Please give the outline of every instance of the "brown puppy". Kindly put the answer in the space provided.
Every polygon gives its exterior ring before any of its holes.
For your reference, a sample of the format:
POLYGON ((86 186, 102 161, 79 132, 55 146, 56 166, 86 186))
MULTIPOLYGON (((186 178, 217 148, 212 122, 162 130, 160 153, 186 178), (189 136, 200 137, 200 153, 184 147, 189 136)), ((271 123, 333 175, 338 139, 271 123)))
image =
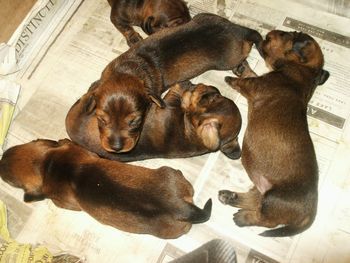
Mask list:
POLYGON ((164 99, 166 107, 160 109, 157 105, 153 104, 146 115, 143 129, 137 144, 131 151, 123 153, 111 153, 105 150, 101 144, 100 135, 98 128, 98 121, 95 115, 86 111, 86 101, 90 98, 89 93, 85 95, 73 105, 66 117, 66 129, 68 134, 73 141, 105 158, 123 161, 133 161, 154 158, 174 158, 195 156, 218 150, 220 150, 230 158, 235 159, 240 158, 240 148, 237 138, 241 125, 241 117, 238 109, 234 102, 227 98, 222 96, 216 88, 202 84, 192 85, 188 82, 174 85, 166 95, 164 99))
POLYGON ((189 231, 193 223, 202 223, 209 219, 211 212, 211 200, 209 199, 203 210, 193 204, 193 189, 190 183, 185 179, 180 171, 165 166, 158 169, 149 169, 108 160, 101 158, 68 140, 64 139, 57 142, 49 140, 38 140, 11 148, 5 152, 0 163, 0 174, 3 180, 15 187, 24 189, 24 201, 38 201, 48 197, 59 207, 78 211, 83 210, 102 223, 106 224, 127 232, 149 234, 162 238, 176 238, 189 231))
POLYGON ((308 35, 295 32, 286 32, 275 30, 267 34, 262 46, 262 50, 266 64, 274 70, 260 77, 239 79, 230 77, 225 78, 226 82, 243 95, 248 100, 248 125, 245 133, 242 150, 242 163, 255 186, 247 193, 235 193, 227 190, 219 191, 219 198, 223 203, 241 208, 234 216, 235 223, 240 226, 248 226, 257 225, 271 228, 283 224, 283 227, 263 232, 262 236, 287 236, 297 234, 305 230, 313 223, 317 210, 318 190, 318 168, 313 144, 309 134, 306 112, 308 103, 317 85, 323 84, 329 78, 329 73, 323 69, 324 59, 320 48, 316 41, 308 35))
POLYGON ((143 38, 134 30, 132 26, 140 26, 144 32, 149 35, 154 33, 166 27, 174 27, 188 22, 192 19, 186 4, 183 0, 108 0, 111 7, 111 21, 114 25, 125 37, 129 46, 131 46, 143 38))
POLYGON ((161 95, 170 85, 193 78, 210 69, 225 70, 240 68, 240 64, 246 64, 246 59, 254 42, 259 46, 263 38, 258 32, 232 23, 228 20, 212 14, 199 14, 186 24, 177 27, 165 29, 140 42, 114 60, 105 68, 100 79, 91 91, 86 108, 90 111, 87 111, 97 115, 102 147, 109 152, 128 152, 135 146, 142 128, 144 115, 151 100, 160 106, 164 106, 161 95))

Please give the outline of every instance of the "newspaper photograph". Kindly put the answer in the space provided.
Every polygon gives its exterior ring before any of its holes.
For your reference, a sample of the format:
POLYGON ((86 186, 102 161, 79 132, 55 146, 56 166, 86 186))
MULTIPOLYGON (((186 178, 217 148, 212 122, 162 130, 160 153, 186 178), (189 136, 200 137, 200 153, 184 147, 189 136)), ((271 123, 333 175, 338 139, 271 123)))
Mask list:
MULTIPOLYGON (((214 201, 210 220, 202 224, 195 224, 188 233, 176 239, 166 240, 149 235, 132 234, 101 224, 86 213, 60 209, 49 200, 32 203, 23 203, 23 191, 12 187, 0 179, 0 198, 7 206, 8 228, 12 238, 22 244, 42 245, 54 255, 64 254, 76 256, 82 262, 144 262, 165 263, 181 257, 212 240, 219 239, 227 241, 235 250, 238 263, 262 262, 267 263, 350 263, 350 161, 350 81, 346 74, 350 71, 350 4, 346 1, 324 0, 319 1, 287 0, 273 1, 260 0, 187 0, 191 16, 205 12, 215 13, 233 22, 256 30, 265 36, 270 30, 301 31, 313 37, 321 47, 325 60, 324 68, 331 73, 325 84, 317 87, 308 105, 307 114, 309 130, 316 153, 319 170, 318 203, 316 219, 310 228, 296 236, 272 238, 259 236, 266 228, 260 227, 238 227, 232 219, 238 208, 224 205, 218 200, 218 191, 225 189, 246 193, 253 185, 240 160, 231 160, 220 151, 191 158, 155 159, 133 162, 133 164, 151 168, 166 166, 181 170, 184 176, 194 186, 194 202, 201 208, 209 197, 214 201)), ((126 40, 110 21, 110 7, 107 0, 61 1, 51 0, 37 4, 14 38, 0 50, 0 74, 5 74, 0 81, 0 144, 4 150, 16 145, 40 138, 57 140, 68 137, 65 127, 65 118, 69 109, 87 90, 91 83, 99 79, 102 71, 109 62, 129 49, 126 40), (44 13, 47 4, 56 10, 48 20, 62 23, 59 10, 66 14, 64 27, 50 35, 52 43, 37 47, 33 43, 33 55, 29 55, 31 43, 20 45, 37 20, 36 14, 44 13), (29 61, 21 62, 27 56, 29 61), (38 48, 43 50, 35 55, 38 48)), ((203 83, 217 87, 222 95, 234 101, 242 115, 242 127, 238 137, 241 146, 247 125, 248 101, 224 81, 225 76, 235 76, 231 71, 210 70, 192 79, 192 83, 203 83)), ((251 68, 259 75, 270 72, 255 46, 247 59, 251 68)), ((143 37, 147 37, 140 28, 135 28, 143 37)))

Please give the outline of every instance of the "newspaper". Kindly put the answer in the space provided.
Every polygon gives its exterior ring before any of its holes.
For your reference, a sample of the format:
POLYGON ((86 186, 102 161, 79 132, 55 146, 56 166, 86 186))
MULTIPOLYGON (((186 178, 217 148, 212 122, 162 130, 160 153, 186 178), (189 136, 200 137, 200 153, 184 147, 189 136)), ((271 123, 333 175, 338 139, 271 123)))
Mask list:
MULTIPOLYGON (((247 191, 252 184, 239 160, 230 160, 219 152, 186 159, 164 159, 146 160, 135 164, 153 168, 165 165, 180 169, 195 188, 195 203, 202 207, 208 198, 213 198, 213 210, 211 219, 204 224, 194 225, 189 233, 175 240, 162 240, 151 236, 126 233, 98 223, 85 213, 65 210, 56 207, 48 200, 28 205, 22 203, 22 192, 0 181, 0 188, 8 200, 18 200, 7 205, 18 212, 28 211, 17 225, 17 239, 22 242, 43 244, 52 251, 65 251, 83 258, 88 262, 168 262, 215 238, 222 238, 232 243, 236 249, 237 262, 284 262, 301 263, 305 262, 342 263, 350 262, 349 244, 350 240, 350 136, 350 87, 347 74, 350 70, 350 18, 350 9, 348 1, 302 1, 282 0, 278 1, 260 0, 190 0, 188 4, 192 15, 202 12, 216 13, 240 24, 256 29, 264 35, 269 31, 275 29, 306 32, 313 36, 321 46, 325 56, 325 68, 332 74, 325 84, 317 88, 308 108, 308 118, 311 135, 314 143, 320 170, 318 211, 315 222, 308 230, 297 236, 282 238, 265 238, 258 235, 265 228, 255 227, 240 228, 233 223, 232 216, 236 209, 222 204, 217 199, 218 191, 224 189, 247 191)), ((109 20, 110 8, 106 0, 85 0, 81 6, 36 68, 30 68, 16 80, 22 87, 21 97, 17 103, 18 113, 9 130, 7 147, 38 138, 60 139, 67 136, 64 125, 64 119, 70 107, 100 75, 107 63, 128 49, 125 40, 109 20)), ((218 87, 223 94, 236 102, 242 115, 243 125, 239 138, 242 143, 247 117, 247 101, 224 82, 224 76, 232 75, 231 71, 209 71, 194 79, 194 83, 202 82, 218 87)), ((253 49, 247 61, 259 75, 269 71, 257 51, 253 49)))
POLYGON ((82 262, 78 257, 71 255, 67 254, 63 254, 55 256, 50 253, 46 247, 40 246, 33 246, 30 244, 21 244, 11 237, 10 233, 7 227, 7 211, 6 206, 3 201, 0 200, 0 262, 9 263, 19 263, 38 262, 42 262, 69 263, 77 263, 82 262))
POLYGON ((7 43, 0 43, 0 75, 7 75, 18 71, 28 65, 33 57, 37 55, 40 50, 48 40, 48 38, 66 16, 74 10, 73 6, 77 5, 82 0, 38 0, 27 16, 19 26, 7 43))

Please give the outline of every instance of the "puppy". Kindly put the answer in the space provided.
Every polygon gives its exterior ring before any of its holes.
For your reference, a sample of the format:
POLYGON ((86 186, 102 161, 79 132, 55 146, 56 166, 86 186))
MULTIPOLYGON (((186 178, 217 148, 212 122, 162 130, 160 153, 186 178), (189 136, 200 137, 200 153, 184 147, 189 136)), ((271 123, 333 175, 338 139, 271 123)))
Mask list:
POLYGON ((161 108, 153 104, 147 113, 141 135, 137 144, 131 151, 123 153, 112 153, 105 150, 101 143, 97 116, 85 110, 86 101, 90 98, 89 93, 85 95, 74 104, 68 113, 66 119, 66 129, 69 136, 73 141, 105 158, 122 161, 133 161, 154 158, 177 158, 194 156, 220 150, 229 158, 236 159, 240 157, 240 147, 237 139, 241 126, 241 117, 238 109, 234 102, 227 98, 222 96, 218 90, 214 87, 201 84, 195 85, 188 82, 174 85, 165 96, 164 101, 167 107, 161 108))
MULTIPOLYGON (((258 32, 232 23, 227 19, 211 14, 199 14, 186 24, 176 27, 165 29, 140 42, 111 62, 104 70, 101 77, 89 94, 90 98, 86 100, 86 109, 97 116, 102 146, 106 151, 119 153, 130 151, 136 144, 143 125, 144 115, 152 100, 160 107, 165 107, 164 102, 160 96, 170 85, 193 78, 210 69, 225 70, 234 69, 238 74, 242 74, 240 64, 248 65, 245 60, 249 53, 253 44, 260 45, 263 38, 258 32)), ((246 71, 251 69, 245 67, 246 71)))
POLYGON ((143 38, 134 30, 132 26, 140 26, 144 32, 149 35, 154 33, 166 27, 174 27, 189 22, 191 18, 187 5, 183 0, 108 0, 111 7, 111 14, 110 18, 115 27, 123 34, 126 39, 129 46, 131 46, 143 38))
POLYGON ((235 223, 239 226, 250 226, 254 225, 272 228, 281 224, 285 226, 260 233, 264 236, 288 236, 300 233, 312 225, 317 211, 318 193, 318 168, 313 144, 309 134, 306 112, 308 103, 317 85, 323 84, 329 78, 329 73, 323 69, 324 61, 323 55, 319 46, 315 40, 307 34, 295 32, 286 32, 275 30, 268 33, 262 45, 262 53, 267 64, 273 71, 257 78, 239 78, 225 77, 226 82, 243 95, 248 100, 248 124, 244 137, 242 151, 242 163, 255 186, 248 193, 235 193, 227 190, 219 191, 219 199, 225 204, 241 208, 234 216, 235 223))
POLYGON ((149 169, 99 158, 92 153, 66 139, 58 141, 44 140, 40 139, 29 143, 13 147, 5 152, 0 163, 0 174, 3 180, 13 186, 24 189, 24 202, 37 201, 49 198, 59 207, 79 211, 85 211, 100 222, 130 233, 149 234, 162 238, 176 238, 189 231, 193 223, 202 223, 209 219, 211 212, 211 199, 208 200, 203 210, 193 204, 193 189, 190 183, 185 179, 180 171, 167 167, 162 167, 158 169, 149 169))

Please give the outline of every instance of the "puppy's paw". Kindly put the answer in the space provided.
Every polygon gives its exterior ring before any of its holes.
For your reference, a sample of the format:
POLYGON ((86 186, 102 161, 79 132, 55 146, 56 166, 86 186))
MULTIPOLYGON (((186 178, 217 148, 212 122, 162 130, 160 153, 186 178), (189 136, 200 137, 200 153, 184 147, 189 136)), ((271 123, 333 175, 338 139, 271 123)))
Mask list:
POLYGON ((134 32, 128 36, 127 39, 127 43, 129 46, 130 47, 134 45, 138 42, 142 40, 143 39, 140 34, 136 33, 138 32, 134 32))
POLYGON ((234 68, 232 70, 233 74, 234 74, 239 77, 242 77, 243 74, 246 70, 246 68, 244 64, 242 63, 240 64, 234 68))
POLYGON ((225 82, 229 85, 235 90, 239 92, 241 92, 241 88, 239 84, 240 80, 245 80, 241 78, 230 77, 232 76, 226 76, 224 80, 225 80, 225 82))
POLYGON ((240 209, 238 212, 233 215, 233 220, 237 226, 241 227, 248 226, 256 225, 256 214, 255 212, 250 210, 240 209))
POLYGON ((236 67, 232 69, 232 72, 237 76, 240 78, 255 77, 257 77, 257 75, 250 67, 247 61, 244 61, 236 67))
POLYGON ((226 83, 232 86, 233 85, 235 85, 235 83, 238 79, 239 78, 228 76, 227 75, 224 79, 226 83))
POLYGON ((220 190, 218 194, 218 198, 220 202, 226 205, 231 205, 231 206, 235 204, 235 200, 237 199, 237 194, 234 192, 227 190, 220 190))

